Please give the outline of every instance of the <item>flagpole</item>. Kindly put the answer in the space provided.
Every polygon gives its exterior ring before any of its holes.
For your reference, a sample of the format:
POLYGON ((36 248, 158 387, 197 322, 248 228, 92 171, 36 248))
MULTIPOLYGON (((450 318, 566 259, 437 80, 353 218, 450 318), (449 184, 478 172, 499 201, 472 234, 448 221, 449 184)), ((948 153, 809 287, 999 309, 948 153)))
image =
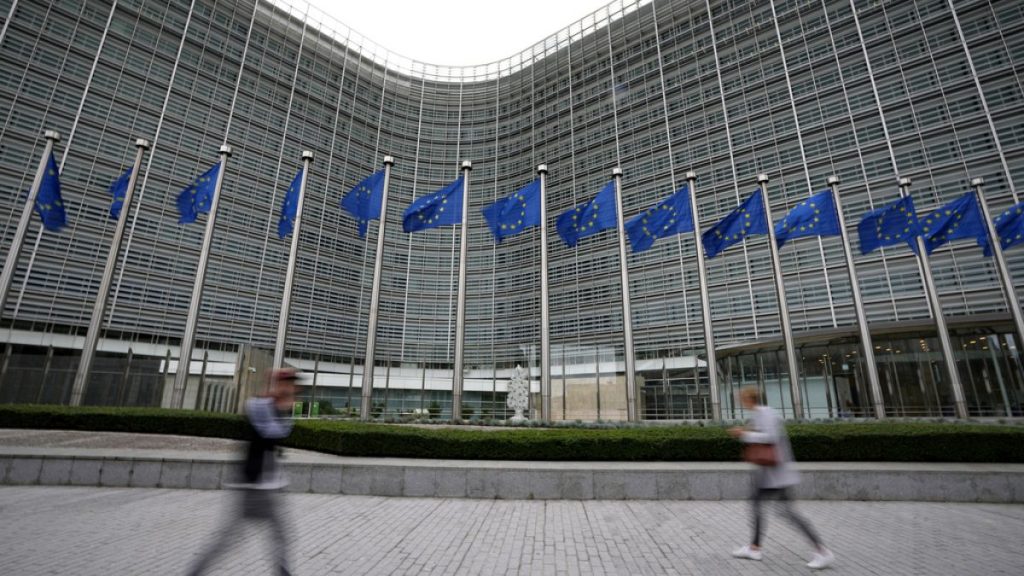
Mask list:
POLYGON ((368 320, 368 325, 363 374, 360 419, 367 422, 370 418, 372 407, 372 396, 375 360, 375 351, 381 278, 387 203, 391 169, 394 164, 394 158, 386 154, 383 158, 384 168, 384 174, 379 223, 372 285, 371 302, 368 320))
POLYGON ((1008 269, 1003 252, 1001 242, 982 191, 984 179, 979 177, 971 180, 971 184, 974 189, 985 222, 990 244, 992 248, 1007 304, 1015 325, 1018 342, 1018 354, 1024 342, 1024 314, 1022 314, 1021 306, 1013 286, 1012 276, 1008 269))
POLYGON ((546 204, 546 180, 548 169, 546 164, 539 164, 537 170, 540 180, 540 228, 541 258, 540 262, 541 270, 541 378, 540 383, 542 396, 541 419, 545 421, 551 421, 551 381, 550 377, 551 363, 550 338, 549 284, 548 275, 548 259, 547 250, 548 246, 546 204))
MULTIPOLYGON (((930 302, 938 336, 944 357, 944 363, 954 398, 956 417, 967 418, 967 411, 966 402, 953 350, 951 344, 947 327, 935 286, 930 266, 930 261, 923 238, 919 234, 915 239, 919 261, 921 266, 926 293, 930 302)), ((908 190, 911 184, 911 178, 903 177, 898 179, 899 188, 901 198, 909 195, 908 190)))
POLYGON ((173 388, 170 407, 175 408, 182 408, 189 372, 191 359, 196 333, 201 300, 210 250, 212 242, 217 209, 221 195, 221 190, 225 174, 228 157, 232 154, 232 148, 225 143, 219 148, 220 158, 220 165, 206 225, 202 247, 194 281, 193 291, 184 333, 180 344, 178 365, 173 388))
POLYGON ((46 140, 37 171, 24 206, 11 246, 0 277, 0 317, 5 309, 7 297, 17 268, 17 264, 31 220, 39 190, 54 143, 60 140, 60 135, 57 131, 47 130, 43 134, 46 140))
POLYGON ((313 152, 307 150, 302 152, 303 169, 298 196, 288 264, 282 298, 277 336, 273 361, 273 367, 277 369, 283 367, 291 296, 293 288, 299 241, 299 234, 306 184, 310 167, 314 157, 313 152))
MULTIPOLYGON (((95 300, 92 314, 71 394, 70 405, 78 407, 82 403, 104 318, 106 310, 108 296, 117 262, 130 209, 133 195, 144 152, 151 144, 142 138, 136 140, 136 153, 128 184, 122 202, 122 206, 111 242, 100 286, 95 300)), ((122 386, 127 384, 123 381, 122 386)))
POLYGON ((468 249, 468 204, 470 173, 472 166, 471 161, 463 160, 461 166, 463 175, 462 216, 460 246, 459 276, 456 326, 455 361, 453 379, 453 393, 452 420, 461 420, 461 405, 463 386, 464 344, 465 326, 465 305, 467 274, 466 268, 468 249))
POLYGON ((848 234, 845 223, 845 217, 838 190, 840 179, 836 176, 827 177, 827 183, 831 190, 837 214, 840 231, 854 303, 863 354, 863 359, 872 395, 875 417, 880 418, 885 418, 885 411, 880 382, 874 352, 873 343, 867 321, 848 234))
POLYGON ((626 383, 627 421, 634 421, 638 419, 636 403, 635 376, 635 363, 629 291, 629 282, 625 243, 626 243, 626 236, 624 228, 621 186, 622 172, 621 168, 615 167, 612 171, 615 187, 616 211, 616 221, 618 234, 622 297, 625 369, 626 383))
POLYGON ((702 241, 696 198, 695 182, 697 177, 695 172, 687 171, 686 176, 688 183, 689 200, 692 218, 694 226, 694 234, 699 280, 706 353, 706 358, 709 381, 709 390, 712 401, 712 418, 717 421, 722 419, 719 385, 717 371, 717 361, 709 299, 709 293, 707 284, 706 265, 702 241))
POLYGON ((761 191, 769 239, 769 246, 775 281, 781 327, 785 346, 792 404, 795 418, 800 419, 805 417, 799 383, 798 366, 786 298, 778 249, 767 191, 767 183, 769 179, 767 174, 759 174, 757 178, 761 191))

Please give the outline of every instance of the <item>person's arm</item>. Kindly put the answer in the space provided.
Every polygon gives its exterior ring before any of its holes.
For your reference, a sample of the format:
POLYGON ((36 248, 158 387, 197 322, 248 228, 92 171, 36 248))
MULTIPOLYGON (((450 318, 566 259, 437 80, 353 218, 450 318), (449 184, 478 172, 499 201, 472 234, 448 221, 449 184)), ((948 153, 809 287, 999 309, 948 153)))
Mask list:
POLYGON ((261 438, 275 440, 285 438, 290 434, 292 427, 292 423, 291 419, 285 418, 277 418, 273 408, 273 403, 271 402, 256 400, 251 400, 248 406, 248 415, 250 422, 261 438))
POLYGON ((778 440, 778 424, 771 409, 757 409, 751 420, 752 428, 743 431, 740 440, 745 443, 758 444, 775 444, 778 440))

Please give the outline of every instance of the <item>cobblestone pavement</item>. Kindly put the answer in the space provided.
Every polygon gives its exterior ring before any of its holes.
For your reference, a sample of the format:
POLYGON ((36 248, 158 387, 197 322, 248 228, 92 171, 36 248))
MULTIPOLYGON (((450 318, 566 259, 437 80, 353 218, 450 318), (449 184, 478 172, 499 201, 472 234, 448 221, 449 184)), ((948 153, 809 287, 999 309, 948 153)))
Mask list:
MULTIPOLYGON (((652 501, 513 501, 400 498, 292 494, 282 495, 292 536, 290 550, 295 574, 389 575, 394 574, 494 575, 803 574, 810 546, 770 508, 764 561, 734 560, 728 552, 748 537, 748 506, 741 502, 652 501)), ((236 492, 58 487, 1 487, 0 492, 0 572, 7 575, 100 575, 183 574, 204 545, 225 522, 236 492)), ((804 501, 797 506, 819 530, 838 558, 832 574, 934 575, 1024 574, 1024 506, 1014 505, 804 501)), ((271 573, 265 528, 249 525, 243 541, 222 556, 213 574, 252 576, 271 573)))

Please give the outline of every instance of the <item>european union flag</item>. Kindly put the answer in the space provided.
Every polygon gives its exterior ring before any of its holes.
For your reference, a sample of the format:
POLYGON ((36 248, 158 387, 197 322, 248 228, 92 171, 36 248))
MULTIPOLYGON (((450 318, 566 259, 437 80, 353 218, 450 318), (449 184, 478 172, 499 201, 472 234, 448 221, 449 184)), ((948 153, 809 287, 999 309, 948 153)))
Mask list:
POLYGON ((777 246, 781 248, 787 240, 810 236, 836 236, 841 234, 840 225, 833 195, 831 190, 825 190, 810 197, 796 206, 781 220, 775 223, 775 234, 777 246))
POLYGON ((615 184, 611 181, 591 200, 568 210, 559 216, 556 222, 557 231, 567 246, 574 247, 580 239, 587 237, 609 228, 615 227, 617 223, 616 215, 615 184))
POLYGON ((35 201, 35 208, 41 219, 44 227, 48 230, 55 231, 59 230, 66 225, 66 215, 62 200, 58 169, 53 154, 51 153, 44 172, 35 201))
POLYGON ((768 233, 768 227, 762 190, 759 188, 739 206, 710 229, 703 233, 702 241, 707 259, 714 257, 729 247, 744 240, 748 236, 768 233))
POLYGON ((540 178, 535 180, 509 196, 494 203, 481 210, 496 241, 499 245, 504 237, 517 234, 527 227, 540 225, 540 178))
POLYGON ((405 211, 403 219, 403 231, 412 232, 447 225, 459 224, 462 219, 462 195, 464 188, 464 180, 461 176, 453 182, 433 193, 416 199, 405 211))
POLYGON ((916 250, 916 244, 914 240, 921 232, 912 197, 908 195, 877 209, 865 213, 858 225, 861 253, 867 254, 881 247, 907 242, 911 248, 916 250))
POLYGON ((132 174, 132 168, 130 168, 109 186, 109 192, 112 197, 112 202, 109 211, 111 219, 118 219, 122 209, 124 200, 126 195, 131 174, 132 174))
POLYGON ((283 199, 278 227, 279 238, 283 239, 294 231, 294 222, 296 218, 301 184, 304 169, 300 169, 294 178, 290 186, 283 199))
POLYGON ((649 249, 654 243, 656 239, 667 237, 680 233, 694 231, 694 225, 690 203, 688 189, 685 185, 675 193, 631 219, 625 225, 625 230, 628 236, 633 252, 640 252, 649 249))
MULTIPOLYGON (((1016 245, 1024 243, 1024 201, 1011 207, 994 219, 995 230, 1000 240, 1000 246, 1004 250, 1016 245)), ((984 248, 986 257, 992 255, 991 248, 986 241, 984 248)))
POLYGON ((974 238, 983 249, 987 243, 987 233, 982 214, 974 191, 967 193, 925 217, 921 221, 922 234, 927 252, 930 254, 937 248, 952 240, 974 238))
POLYGON ((366 178, 349 191, 340 202, 341 208, 350 214, 357 220, 359 236, 365 237, 368 227, 369 220, 380 219, 383 194, 384 170, 380 170, 366 178))
POLYGON ((199 213, 208 213, 211 206, 220 167, 219 161, 201 175, 186 188, 179 193, 177 200, 177 207, 180 213, 179 224, 195 222, 199 213))

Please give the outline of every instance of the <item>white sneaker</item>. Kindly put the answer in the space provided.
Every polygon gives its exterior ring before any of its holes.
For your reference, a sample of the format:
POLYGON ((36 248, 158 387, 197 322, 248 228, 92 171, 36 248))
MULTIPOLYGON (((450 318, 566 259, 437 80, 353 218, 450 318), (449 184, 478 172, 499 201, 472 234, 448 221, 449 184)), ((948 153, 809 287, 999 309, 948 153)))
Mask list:
POLYGON ((763 557, 762 551, 758 549, 752 549, 750 545, 746 545, 733 551, 732 556, 736 558, 751 559, 749 560, 761 561, 763 557))
POLYGON ((826 549, 824 554, 815 552, 811 560, 807 565, 808 568, 815 569, 823 569, 831 566, 834 562, 835 558, 832 552, 826 549))

